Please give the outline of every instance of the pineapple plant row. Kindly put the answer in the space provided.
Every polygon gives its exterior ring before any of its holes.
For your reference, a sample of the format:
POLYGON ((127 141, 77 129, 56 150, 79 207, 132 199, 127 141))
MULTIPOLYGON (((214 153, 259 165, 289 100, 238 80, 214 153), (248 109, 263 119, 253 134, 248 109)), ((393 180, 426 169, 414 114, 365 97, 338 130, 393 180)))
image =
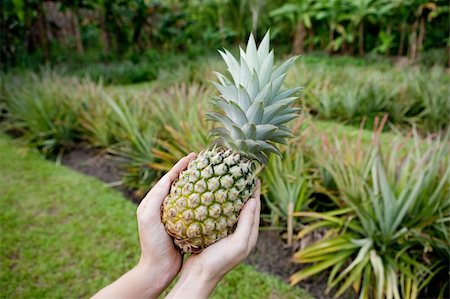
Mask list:
POLYGON ((301 88, 281 89, 288 70, 295 62, 296 56, 288 59, 278 67, 274 67, 274 51, 269 49, 269 31, 257 48, 253 35, 249 38, 246 50, 241 49, 239 62, 227 49, 219 52, 226 64, 231 77, 215 72, 218 82, 213 83, 221 95, 214 98, 212 102, 219 112, 208 112, 208 118, 219 125, 209 133, 216 138, 209 147, 201 152, 188 166, 173 183, 169 194, 162 203, 162 220, 168 233, 174 238, 174 242, 185 252, 198 253, 208 246, 227 236, 233 232, 237 222, 239 213, 245 203, 252 195, 256 187, 256 178, 266 164, 271 153, 281 154, 275 144, 285 144, 287 138, 293 137, 291 131, 285 124, 297 117, 299 109, 291 106, 298 97, 292 96, 301 88))

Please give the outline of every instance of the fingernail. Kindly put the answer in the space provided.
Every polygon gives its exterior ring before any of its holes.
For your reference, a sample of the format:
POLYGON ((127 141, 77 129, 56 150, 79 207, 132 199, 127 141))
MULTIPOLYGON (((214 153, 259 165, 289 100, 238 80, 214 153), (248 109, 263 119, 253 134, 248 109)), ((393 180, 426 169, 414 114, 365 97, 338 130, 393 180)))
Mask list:
POLYGON ((255 198, 252 198, 248 201, 250 201, 249 204, 249 208, 251 209, 255 209, 256 205, 256 201, 255 198))

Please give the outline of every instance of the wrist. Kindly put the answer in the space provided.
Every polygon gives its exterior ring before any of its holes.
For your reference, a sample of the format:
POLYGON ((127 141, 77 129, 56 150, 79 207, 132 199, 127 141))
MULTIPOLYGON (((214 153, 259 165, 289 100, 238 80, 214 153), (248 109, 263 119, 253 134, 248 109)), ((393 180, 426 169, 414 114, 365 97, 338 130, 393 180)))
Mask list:
POLYGON ((195 266, 187 262, 180 273, 179 279, 174 287, 166 298, 176 299, 179 298, 187 299, 190 298, 208 298, 221 278, 222 276, 214 275, 205 269, 196 265, 195 266))
POLYGON ((146 285, 148 286, 148 293, 151 294, 150 298, 159 296, 167 287, 172 281, 176 275, 179 269, 174 269, 174 264, 169 267, 160 262, 154 262, 150 260, 145 259, 141 257, 138 263, 132 271, 135 271, 142 279, 146 281, 146 285))

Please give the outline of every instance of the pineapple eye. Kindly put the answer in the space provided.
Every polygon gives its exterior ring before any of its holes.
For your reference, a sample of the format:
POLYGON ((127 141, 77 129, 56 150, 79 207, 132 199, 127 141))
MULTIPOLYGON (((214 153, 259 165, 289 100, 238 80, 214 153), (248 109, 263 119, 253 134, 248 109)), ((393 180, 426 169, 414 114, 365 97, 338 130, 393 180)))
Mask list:
POLYGON ((189 238, 189 242, 194 246, 197 247, 201 247, 203 244, 203 238, 199 237, 192 238, 192 236, 190 240, 189 238))
POLYGON ((176 201, 176 205, 179 207, 184 208, 187 206, 187 202, 186 198, 182 197, 181 197, 176 201))
POLYGON ((188 209, 184 211, 183 210, 182 217, 185 221, 189 221, 194 219, 194 214, 192 210, 188 209))
POLYGON ((177 188, 172 188, 171 193, 174 197, 176 197, 180 195, 182 191, 181 187, 175 187, 177 188))
POLYGON ((214 165, 216 165, 223 162, 223 158, 221 154, 219 153, 217 154, 212 157, 211 158, 211 163, 214 165))
POLYGON ((217 220, 216 227, 220 232, 220 230, 224 230, 226 228, 228 220, 227 222, 227 219, 225 217, 221 217, 217 220))
POLYGON ((228 200, 233 201, 237 199, 239 195, 240 192, 235 188, 230 188, 232 189, 228 190, 228 200))
POLYGON ((234 167, 231 167, 229 171, 232 175, 234 178, 238 178, 238 177, 242 176, 242 171, 246 172, 245 171, 242 167, 236 166, 232 166, 234 167))
POLYGON ((236 200, 234 203, 235 212, 239 212, 242 208, 243 206, 243 202, 240 200, 236 200))
POLYGON ((210 166, 208 166, 201 171, 201 176, 204 178, 210 178, 213 174, 214 173, 212 167, 210 166))
POLYGON ((237 153, 232 156, 234 164, 235 164, 239 163, 240 159, 240 154, 237 153))
POLYGON ((239 169, 244 173, 246 174, 251 172, 251 170, 252 164, 249 162, 247 162, 240 165, 239 169))
POLYGON ((245 187, 247 183, 243 178, 240 178, 240 179, 236 181, 235 186, 239 191, 242 191, 245 187))
POLYGON ((212 178, 207 181, 208 189, 208 190, 213 191, 217 190, 220 187, 219 180, 217 177, 214 177, 212 178))
POLYGON ((235 165, 237 163, 235 163, 233 155, 231 155, 227 156, 224 160, 224 163, 229 166, 235 165))
POLYGON ((211 233, 214 229, 215 231, 215 222, 211 219, 209 218, 205 220, 203 224, 204 228, 203 226, 203 231, 211 231, 211 233))
POLYGON ((168 214, 170 218, 171 217, 173 218, 177 216, 177 214, 178 214, 176 209, 174 208, 172 208, 168 210, 168 214))
POLYGON ((188 183, 184 185, 182 189, 182 194, 184 195, 188 195, 193 192, 194 187, 192 183, 188 183))
POLYGON ((238 219, 235 214, 231 214, 229 218, 228 219, 227 225, 228 227, 232 227, 237 223, 238 219))
POLYGON ((223 213, 227 215, 229 215, 234 211, 234 207, 233 203, 229 202, 227 202, 227 203, 223 205, 223 213))
POLYGON ((204 236, 205 245, 208 246, 212 244, 216 241, 218 237, 216 233, 211 233, 206 236, 204 236))
POLYGON ((196 220, 198 220, 203 221, 207 216, 208 212, 206 207, 204 206, 199 206, 195 211, 195 216, 196 220))
POLYGON ((195 170, 197 167, 197 161, 195 160, 191 161, 190 161, 188 165, 187 170, 195 170))
POLYGON ((215 200, 220 203, 224 203, 225 202, 227 198, 226 197, 227 193, 226 190, 222 189, 220 189, 216 191, 215 196, 215 200))
POLYGON ((223 163, 215 166, 214 167, 214 174, 220 176, 218 175, 222 175, 226 173, 228 169, 227 166, 223 163))
POLYGON ((204 158, 198 159, 197 164, 197 169, 201 169, 200 170, 206 167, 209 163, 208 158, 206 157, 202 157, 204 158))
POLYGON ((221 177, 220 182, 222 187, 226 189, 230 188, 233 185, 234 181, 231 175, 225 175, 221 177))
POLYGON ((173 226, 173 230, 174 230, 184 236, 186 235, 186 225, 181 221, 177 221, 173 226))
POLYGON ((222 211, 221 206, 218 204, 213 204, 209 209, 209 213, 210 217, 214 218, 218 218, 220 215, 222 211))
POLYGON ((250 197, 252 192, 251 191, 250 189, 245 189, 242 195, 242 197, 245 201, 246 200, 250 197))
POLYGON ((194 187, 195 192, 200 193, 204 192, 205 190, 206 192, 207 187, 206 182, 203 180, 201 180, 197 182, 194 187))
POLYGON ((201 231, 200 225, 197 223, 193 223, 188 227, 187 232, 187 236, 191 238, 199 236, 201 231))
POLYGON ((233 152, 229 149, 227 150, 222 154, 224 158, 225 158, 229 157, 232 153, 233 152))
POLYGON ((214 195, 210 192, 206 192, 201 195, 202 204, 204 205, 208 205, 212 203, 214 199, 214 195))
POLYGON ((198 170, 192 170, 192 171, 189 175, 189 182, 195 182, 199 179, 200 175, 200 171, 198 170))
POLYGON ((186 171, 181 174, 180 175, 180 181, 181 183, 185 183, 188 182, 189 178, 189 173, 186 171))
POLYGON ((189 196, 189 206, 193 208, 197 207, 200 203, 200 198, 198 194, 194 193, 189 196))

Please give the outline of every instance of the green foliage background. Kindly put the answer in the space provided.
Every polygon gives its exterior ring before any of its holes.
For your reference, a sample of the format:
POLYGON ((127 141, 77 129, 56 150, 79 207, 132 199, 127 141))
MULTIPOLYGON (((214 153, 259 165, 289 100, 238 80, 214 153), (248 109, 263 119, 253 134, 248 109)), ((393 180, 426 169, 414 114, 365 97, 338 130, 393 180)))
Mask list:
POLYGON ((404 56, 428 66, 436 64, 448 65, 449 29, 449 3, 444 0, 293 0, 286 1, 244 0, 196 0, 192 1, 126 0, 97 1, 89 0, 57 1, 17 0, 6 0, 2 2, 1 34, 1 68, 16 66, 35 67, 44 62, 55 64, 70 63, 70 67, 79 72, 81 65, 86 66, 99 63, 97 69, 88 73, 95 78, 101 75, 108 81, 108 74, 113 71, 122 83, 143 81, 156 78, 156 70, 164 67, 169 59, 167 53, 187 53, 189 57, 197 57, 219 47, 237 45, 244 42, 250 31, 260 37, 271 27, 274 47, 296 54, 308 52, 324 52, 331 54, 404 56), (127 61, 118 67, 116 61, 127 61), (127 72, 127 79, 119 74, 127 72))

